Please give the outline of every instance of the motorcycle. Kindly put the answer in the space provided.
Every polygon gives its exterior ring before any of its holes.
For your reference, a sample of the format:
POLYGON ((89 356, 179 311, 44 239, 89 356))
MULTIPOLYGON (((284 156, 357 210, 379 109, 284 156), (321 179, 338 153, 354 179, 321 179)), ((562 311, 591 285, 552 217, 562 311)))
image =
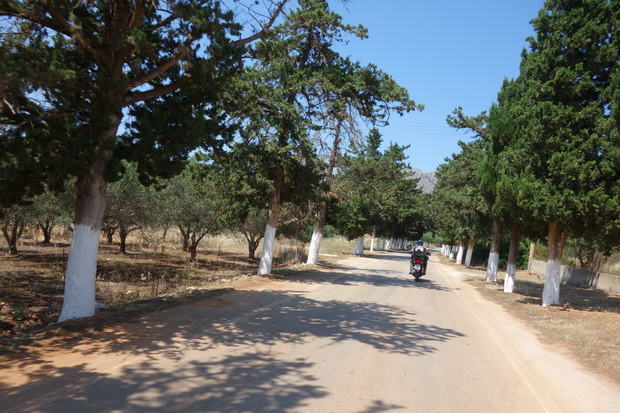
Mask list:
POLYGON ((422 273, 424 265, 425 255, 423 252, 414 250, 411 255, 410 266, 410 273, 414 278, 417 283, 423 274, 422 273))

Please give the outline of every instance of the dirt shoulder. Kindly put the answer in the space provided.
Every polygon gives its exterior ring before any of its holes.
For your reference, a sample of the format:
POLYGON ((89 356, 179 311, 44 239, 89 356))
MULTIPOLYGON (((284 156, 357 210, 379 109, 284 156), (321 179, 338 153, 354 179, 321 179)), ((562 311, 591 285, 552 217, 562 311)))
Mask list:
MULTIPOLYGON (((518 271, 516 279, 516 287, 514 293, 504 293, 503 288, 503 272, 498 273, 498 283, 486 283, 486 268, 465 268, 459 265, 459 271, 464 275, 464 280, 472 284, 484 298, 500 305, 508 312, 533 330, 541 341, 574 360, 591 372, 611 380, 620 386, 620 295, 606 291, 562 285, 560 293, 562 305, 545 307, 541 305, 542 290, 544 285, 544 277, 527 271, 518 271)), ((442 264, 458 266, 448 261, 445 257, 441 257, 442 264)))
MULTIPOLYGON (((486 283, 485 278, 486 272, 484 268, 464 268, 449 262, 445 257, 436 256, 442 263, 456 267, 466 281, 472 284, 484 298, 499 304, 512 315, 534 329, 542 342, 567 355, 592 372, 620 384, 620 295, 593 289, 562 286, 561 295, 563 305, 555 307, 541 307, 540 302, 545 278, 525 271, 518 272, 515 292, 511 294, 503 293, 503 283, 486 283)), ((174 308, 200 300, 209 299, 240 289, 260 289, 269 284, 272 288, 278 280, 293 277, 317 278, 336 267, 341 257, 334 257, 318 266, 307 266, 299 265, 280 270, 276 276, 247 276, 247 268, 235 268, 236 276, 210 281, 208 287, 194 288, 188 285, 196 285, 191 278, 183 295, 170 295, 135 301, 105 309, 93 317, 61 323, 54 323, 13 335, 5 335, 2 339, 0 352, 8 356, 15 355, 35 349, 40 354, 42 349, 58 348, 118 325, 135 322, 141 315, 158 310, 174 308)), ((40 265, 36 271, 14 271, 7 274, 14 279, 25 284, 16 284, 11 288, 22 297, 41 297, 43 292, 34 290, 33 286, 48 286, 43 281, 41 268, 54 268, 40 265), (30 278, 18 279, 19 274, 25 274, 30 278)), ((129 274, 144 274, 143 263, 122 267, 129 274)), ((20 261, 33 262, 22 257, 20 261)), ((128 288, 135 289, 136 282, 128 288)), ((204 270, 212 274, 213 269, 204 270)))

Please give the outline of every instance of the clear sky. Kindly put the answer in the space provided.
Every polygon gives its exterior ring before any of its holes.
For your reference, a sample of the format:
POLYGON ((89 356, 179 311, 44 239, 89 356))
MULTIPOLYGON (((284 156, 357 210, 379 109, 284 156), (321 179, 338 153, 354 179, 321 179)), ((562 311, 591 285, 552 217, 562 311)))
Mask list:
POLYGON ((351 0, 346 9, 334 7, 343 17, 344 23, 365 25, 369 32, 369 39, 353 41, 341 52, 362 63, 373 63, 407 89, 415 102, 426 106, 423 112, 411 112, 401 117, 395 115, 390 118, 390 125, 380 130, 386 145, 390 142, 411 146, 407 151, 409 165, 425 172, 433 171, 454 153, 459 151, 458 140, 469 141, 471 137, 446 125, 446 118, 456 107, 461 106, 465 114, 473 116, 488 110, 496 98, 504 79, 518 76, 521 51, 527 46, 526 38, 534 34, 530 21, 536 17, 544 2, 537 0, 351 0))

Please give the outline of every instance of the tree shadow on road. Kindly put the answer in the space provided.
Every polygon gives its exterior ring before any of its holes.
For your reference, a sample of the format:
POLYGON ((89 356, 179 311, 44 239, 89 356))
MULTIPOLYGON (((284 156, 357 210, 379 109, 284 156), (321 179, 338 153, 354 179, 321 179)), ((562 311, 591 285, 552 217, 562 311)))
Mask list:
POLYGON ((96 399, 112 404, 105 398, 115 397, 116 406, 129 406, 124 411, 249 411, 255 405, 268 412, 300 409, 313 399, 326 396, 326 392, 308 372, 312 364, 306 360, 282 361, 270 353, 273 346, 285 344, 294 346, 316 339, 327 340, 334 345, 348 341, 360 343, 380 351, 418 357, 438 351, 434 344, 464 337, 460 332, 420 322, 416 314, 398 307, 379 303, 313 299, 294 292, 267 291, 237 291, 164 312, 150 313, 137 323, 116 325, 113 331, 83 337, 78 343, 58 341, 39 348, 28 348, 23 354, 0 358, 0 365, 29 366, 28 384, 24 386, 25 394, 3 379, 0 383, 0 403, 8 409, 30 394, 39 396, 67 390, 66 380, 78 385, 76 397, 65 397, 38 408, 40 412, 93 410, 96 399), (107 354, 114 358, 122 353, 129 364, 113 376, 83 364, 66 369, 44 357, 56 349, 78 344, 74 349, 81 361, 107 354), (221 346, 231 349, 232 354, 220 360, 211 360, 210 349, 221 346), (183 362, 180 372, 160 360, 183 362), (131 363, 132 357, 151 360, 149 364, 131 363), (204 361, 195 361, 196 354, 204 355, 204 361), (93 385, 82 390, 84 383, 93 385))
POLYGON ((157 362, 144 362, 122 368, 120 374, 113 377, 82 372, 73 376, 80 379, 81 386, 67 387, 43 406, 38 406, 38 401, 26 403, 18 408, 35 407, 37 412, 85 412, 89 411, 106 412, 118 411, 129 412, 223 412, 251 411, 272 412, 294 411, 312 400, 329 395, 318 383, 316 378, 305 372, 313 365, 302 360, 282 361, 270 355, 247 353, 206 360, 193 360, 178 368, 164 360, 157 362))

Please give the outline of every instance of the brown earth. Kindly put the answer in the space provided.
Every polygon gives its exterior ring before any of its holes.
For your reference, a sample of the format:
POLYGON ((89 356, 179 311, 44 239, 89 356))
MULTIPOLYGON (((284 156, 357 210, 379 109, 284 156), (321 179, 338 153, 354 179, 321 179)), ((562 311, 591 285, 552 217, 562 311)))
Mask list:
MULTIPOLYGON (((475 267, 467 269, 461 268, 462 272, 470 276, 466 280, 473 284, 484 298, 499 304, 513 315, 535 330, 540 340, 572 358, 592 372, 608 378, 620 385, 620 294, 596 289, 562 285, 560 293, 561 305, 544 307, 540 304, 545 277, 525 270, 519 271, 516 276, 516 285, 514 293, 504 293, 503 288, 503 272, 498 272, 498 283, 486 283, 486 268, 475 267)), ((447 264, 448 260, 442 257, 442 262, 447 264)))
MULTIPOLYGON (((274 270, 275 276, 263 277, 253 276, 258 262, 244 258, 244 252, 204 251, 196 262, 189 262, 185 254, 169 247, 157 251, 121 254, 112 246, 102 246, 99 262, 97 300, 106 304, 106 308, 91 318, 60 323, 53 323, 59 314, 62 302, 63 279, 68 247, 65 243, 46 247, 32 243, 22 245, 18 256, 0 255, 0 352, 18 351, 22 348, 82 337, 90 331, 99 331, 118 323, 131 322, 139 315, 153 310, 172 307, 208 296, 222 294, 234 288, 257 288, 265 282, 306 271, 307 267, 290 265, 293 261, 287 258, 274 270)), ((511 294, 503 293, 503 283, 486 283, 484 268, 461 269, 468 281, 475 285, 482 296, 501 305, 512 314, 536 330, 541 340, 577 360, 588 369, 620 384, 620 295, 604 291, 562 285, 562 306, 543 307, 539 304, 545 278, 525 271, 518 272, 516 290, 511 294)), ((335 264, 322 260, 320 267, 330 267, 335 264)), ((333 263, 339 257, 329 257, 333 263)))

